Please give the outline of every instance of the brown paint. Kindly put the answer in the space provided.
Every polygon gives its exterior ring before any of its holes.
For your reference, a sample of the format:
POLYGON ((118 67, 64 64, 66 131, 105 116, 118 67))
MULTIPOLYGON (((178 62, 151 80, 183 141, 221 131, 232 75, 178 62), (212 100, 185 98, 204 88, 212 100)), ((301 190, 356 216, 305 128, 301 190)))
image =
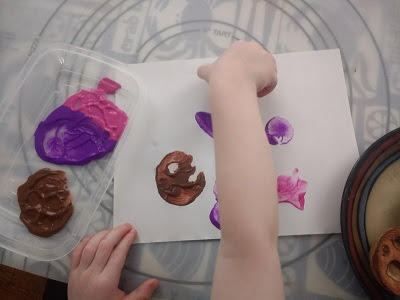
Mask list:
POLYGON ((46 168, 38 171, 29 177, 25 183, 18 187, 17 196, 21 211, 20 216, 21 221, 25 224, 29 231, 34 234, 43 237, 48 237, 60 231, 69 220, 73 212, 73 206, 71 196, 67 186, 67 179, 64 172, 59 170, 53 170, 46 168))
POLYGON ((176 151, 166 155, 157 167, 156 170, 156 182, 158 191, 161 197, 167 202, 174 205, 183 206, 191 203, 200 195, 206 184, 204 172, 199 172, 195 181, 190 181, 189 178, 196 172, 196 167, 191 165, 193 160, 192 156, 180 151, 176 151), (168 168, 174 166, 176 166, 174 170, 168 168))
POLYGON ((400 226, 389 230, 380 237, 372 247, 369 255, 371 270, 376 279, 388 290, 394 294, 400 296, 400 251, 397 244, 400 236, 400 226))

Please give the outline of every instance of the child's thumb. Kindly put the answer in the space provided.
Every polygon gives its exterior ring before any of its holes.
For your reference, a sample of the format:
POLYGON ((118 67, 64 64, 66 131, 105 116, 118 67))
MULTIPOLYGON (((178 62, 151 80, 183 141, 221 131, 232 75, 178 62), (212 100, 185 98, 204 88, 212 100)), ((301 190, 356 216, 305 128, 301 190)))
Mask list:
POLYGON ((199 77, 204 80, 208 82, 209 78, 211 72, 212 64, 205 64, 203 65, 202 65, 198 68, 197 73, 198 77, 199 77))
POLYGON ((154 279, 149 279, 143 283, 137 288, 133 291, 130 294, 126 295, 124 299, 129 300, 137 300, 150 299, 152 295, 157 288, 159 284, 158 280, 154 279))

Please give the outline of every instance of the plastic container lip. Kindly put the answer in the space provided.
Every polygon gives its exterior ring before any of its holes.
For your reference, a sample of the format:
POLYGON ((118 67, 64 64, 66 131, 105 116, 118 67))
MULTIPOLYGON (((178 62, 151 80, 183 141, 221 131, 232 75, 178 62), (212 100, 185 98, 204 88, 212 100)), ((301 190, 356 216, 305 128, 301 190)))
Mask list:
POLYGON ((10 88, 0 105, 0 144, 5 144, 9 141, 13 141, 9 147, 0 147, 0 246, 17 253, 37 260, 48 261, 59 259, 72 251, 82 238, 103 196, 112 180, 114 163, 134 123, 138 119, 146 99, 145 89, 139 79, 122 63, 101 54, 71 45, 58 43, 37 51, 29 58, 18 77, 18 83, 10 88), (36 128, 37 124, 68 97, 82 89, 96 88, 98 81, 104 77, 108 77, 120 83, 123 89, 115 95, 116 103, 128 116, 128 124, 114 151, 98 161, 94 161, 84 166, 60 166, 41 161, 34 150, 32 133, 36 128), (25 181, 28 176, 42 167, 64 170, 67 174, 68 182, 75 206, 74 214, 64 228, 58 233, 48 238, 42 238, 32 235, 20 221, 16 198, 16 188, 25 181), (43 88, 38 88, 30 93, 30 87, 36 85, 30 82, 42 82, 43 88), (43 72, 43 80, 35 78, 43 72))
MULTIPOLYGON (((142 92, 141 98, 145 101, 145 92, 144 87, 139 78, 134 76, 126 64, 100 53, 73 45, 64 43, 55 43, 47 47, 39 49, 32 54, 26 62, 18 76, 17 81, 17 85, 12 88, 9 88, 8 91, 0 103, 0 121, 2 120, 4 114, 14 98, 23 85, 26 79, 39 60, 55 51, 65 51, 68 55, 68 53, 90 57, 94 60, 109 65, 116 69, 129 74, 138 84, 142 88, 141 92, 142 92)), ((60 61, 60 65, 64 62, 60 61)))

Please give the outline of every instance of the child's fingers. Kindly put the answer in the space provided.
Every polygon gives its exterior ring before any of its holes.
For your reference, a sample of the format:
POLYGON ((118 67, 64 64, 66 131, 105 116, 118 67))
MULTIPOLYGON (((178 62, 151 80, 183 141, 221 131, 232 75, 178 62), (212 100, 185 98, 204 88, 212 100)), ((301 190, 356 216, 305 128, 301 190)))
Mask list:
POLYGON ((136 230, 132 229, 129 233, 125 235, 120 243, 115 247, 110 256, 107 263, 104 268, 103 272, 109 275, 114 278, 119 278, 121 274, 121 271, 125 263, 127 254, 136 236, 136 230))
POLYGON ((204 80, 208 82, 212 66, 212 64, 206 64, 202 65, 198 68, 197 73, 198 77, 199 77, 204 80))
POLYGON ((111 231, 109 230, 105 230, 98 233, 92 238, 90 239, 83 249, 79 265, 79 268, 84 269, 84 270, 88 268, 92 262, 97 250, 98 246, 100 242, 103 238, 105 236, 111 231))
POLYGON ((277 80, 275 79, 269 84, 261 90, 258 93, 257 91, 257 95, 260 99, 261 98, 269 94, 274 90, 277 85, 277 80))
POLYGON ((93 236, 89 236, 91 237, 87 237, 80 242, 73 251, 71 255, 70 264, 70 269, 71 271, 75 269, 79 266, 79 264, 81 257, 83 251, 86 245, 90 240, 93 236))
MULTIPOLYGON (((92 263, 91 266, 93 269, 99 272, 102 272, 110 258, 111 254, 112 254, 115 247, 123 241, 123 239, 132 229, 132 224, 124 224, 115 228, 108 233, 100 242, 92 263)), ((131 242, 132 243, 133 239, 131 242)))
POLYGON ((147 299, 151 299, 150 298, 158 286, 159 284, 158 280, 154 279, 149 279, 142 284, 136 289, 125 297, 125 299, 130 300, 137 300, 141 299, 142 300, 147 299))

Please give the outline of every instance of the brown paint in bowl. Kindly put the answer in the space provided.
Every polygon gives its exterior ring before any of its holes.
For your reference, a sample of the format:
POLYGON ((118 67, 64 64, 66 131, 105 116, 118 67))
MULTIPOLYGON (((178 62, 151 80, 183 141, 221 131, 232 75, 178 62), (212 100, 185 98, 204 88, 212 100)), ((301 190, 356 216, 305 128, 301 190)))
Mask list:
POLYGON ((370 248, 375 241, 389 229, 400 226, 400 159, 387 167, 377 179, 369 195, 366 210, 366 222, 365 226, 370 248))

